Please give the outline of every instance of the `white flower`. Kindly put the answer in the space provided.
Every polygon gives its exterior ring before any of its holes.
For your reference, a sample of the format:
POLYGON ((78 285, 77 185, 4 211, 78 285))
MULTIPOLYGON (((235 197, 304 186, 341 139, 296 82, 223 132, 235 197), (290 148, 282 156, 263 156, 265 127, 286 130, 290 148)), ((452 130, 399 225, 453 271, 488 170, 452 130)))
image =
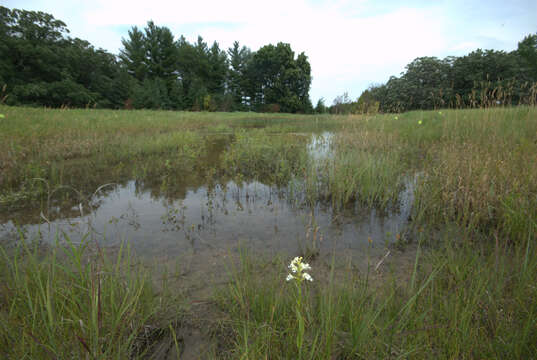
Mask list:
POLYGON ((294 273, 296 273, 298 270, 297 266, 292 263, 289 265, 289 269, 294 273))
POLYGON ((311 270, 311 266, 307 263, 302 262, 303 257, 295 257, 291 262, 288 268, 291 270, 292 274, 288 274, 285 281, 295 280, 299 283, 304 280, 313 281, 312 277, 308 273, 304 272, 307 270, 311 270))

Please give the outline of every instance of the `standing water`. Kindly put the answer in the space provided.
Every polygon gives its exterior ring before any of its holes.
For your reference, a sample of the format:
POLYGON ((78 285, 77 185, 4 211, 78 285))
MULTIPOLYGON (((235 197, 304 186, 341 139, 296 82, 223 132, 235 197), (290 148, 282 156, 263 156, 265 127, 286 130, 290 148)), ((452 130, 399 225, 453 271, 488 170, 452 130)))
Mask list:
MULTIPOLYGON (((393 242, 399 235, 407 223, 413 200, 413 187, 410 181, 399 196, 400 204, 390 211, 380 211, 362 206, 357 201, 341 210, 334 209, 330 203, 319 202, 314 206, 305 206, 291 199, 289 186, 280 186, 257 180, 238 181, 226 178, 209 181, 206 177, 200 176, 171 182, 174 191, 161 191, 160 184, 130 180, 120 184, 107 185, 93 196, 88 207, 73 202, 68 207, 56 206, 32 212, 13 214, 0 220, 0 241, 16 237, 22 232, 26 238, 52 243, 67 236, 71 241, 78 242, 85 236, 98 243, 102 247, 116 247, 123 241, 127 241, 138 256, 148 259, 200 259, 213 258, 235 251, 239 245, 263 253, 291 256, 313 249, 322 255, 329 255, 334 251, 358 256, 373 248, 383 253, 386 244, 393 242)), ((334 134, 326 132, 320 135, 295 135, 311 137, 307 144, 307 153, 315 162, 331 156, 334 134)), ((211 136, 207 134, 206 139, 210 152, 206 158, 216 164, 233 142, 233 137, 211 136)))

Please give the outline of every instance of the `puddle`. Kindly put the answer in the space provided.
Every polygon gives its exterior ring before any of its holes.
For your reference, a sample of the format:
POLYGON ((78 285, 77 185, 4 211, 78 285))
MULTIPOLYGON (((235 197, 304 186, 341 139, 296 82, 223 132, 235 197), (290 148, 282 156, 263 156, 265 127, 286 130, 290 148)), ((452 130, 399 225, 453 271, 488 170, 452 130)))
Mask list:
MULTIPOLYGON (((368 242, 368 237, 381 242, 402 230, 409 215, 412 193, 408 188, 401 196, 401 211, 380 215, 376 210, 355 208, 336 214, 329 208, 319 206, 312 210, 297 208, 286 200, 286 190, 256 182, 239 185, 230 180, 226 185, 204 186, 184 192, 184 198, 174 200, 152 195, 151 191, 141 189, 134 180, 124 185, 118 186, 111 192, 103 196, 96 196, 92 202, 99 206, 89 214, 80 216, 80 210, 75 206, 71 210, 79 215, 55 220, 48 223, 43 219, 41 223, 23 225, 21 229, 30 238, 37 237, 48 242, 53 242, 57 233, 64 232, 73 241, 79 241, 81 236, 91 230, 93 239, 104 245, 116 245, 123 240, 128 240, 141 255, 153 255, 160 252, 180 252, 184 249, 227 248, 239 241, 254 248, 295 253, 300 242, 305 240, 305 234, 315 226, 319 227, 318 233, 323 236, 322 246, 326 248, 359 248, 368 242)), ((16 231, 15 224, 11 221, 1 225, 0 237, 16 231)))
MULTIPOLYGON (((238 245, 264 253, 294 256, 306 248, 314 246, 320 250, 321 255, 331 255, 334 251, 348 255, 362 256, 367 252, 384 253, 386 245, 394 241, 407 224, 413 201, 413 181, 409 181, 401 195, 397 211, 380 212, 374 209, 368 209, 355 204, 342 211, 336 211, 326 204, 319 204, 313 208, 304 208, 290 201, 287 188, 256 181, 249 181, 239 184, 229 179, 222 178, 209 183, 206 177, 189 174, 183 178, 175 179, 173 191, 163 192, 153 183, 131 180, 119 185, 109 186, 91 199, 92 208, 86 206, 81 210, 76 202, 67 207, 53 206, 41 216, 35 211, 31 214, 14 214, 0 223, 0 242, 19 237, 16 231, 21 231, 30 239, 38 238, 47 243, 53 243, 59 234, 68 236, 71 241, 79 243, 85 235, 103 247, 117 247, 126 240, 137 255, 151 261, 163 262, 180 259, 186 267, 194 268, 197 262, 199 271, 207 271, 207 263, 215 264, 227 254, 236 252, 238 245)), ((307 149, 314 160, 330 157, 333 134, 326 132, 312 136, 307 149)), ((221 153, 229 146, 233 136, 207 137, 207 156, 199 160, 212 165, 217 164, 221 153)))
POLYGON ((308 151, 314 160, 321 160, 329 157, 331 153, 331 144, 334 137, 334 133, 330 132, 324 132, 319 135, 312 135, 312 139, 308 146, 308 151))

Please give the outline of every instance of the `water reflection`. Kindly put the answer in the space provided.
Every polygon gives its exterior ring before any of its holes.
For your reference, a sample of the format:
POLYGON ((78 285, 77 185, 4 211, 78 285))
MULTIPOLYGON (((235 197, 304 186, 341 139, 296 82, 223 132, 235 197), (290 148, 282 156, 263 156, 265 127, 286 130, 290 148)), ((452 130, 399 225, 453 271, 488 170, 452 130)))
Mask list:
MULTIPOLYGON (((47 214, 35 220, 35 216, 20 228, 30 238, 38 238, 52 243, 58 234, 65 234, 73 241, 80 241, 85 233, 102 246, 117 246, 122 240, 127 240, 138 255, 154 258, 165 255, 195 254, 209 250, 220 252, 234 248, 238 242, 260 251, 295 254, 306 247, 314 239, 322 252, 330 252, 334 249, 345 251, 351 250, 359 252, 369 246, 369 238, 377 248, 383 248, 386 243, 393 241, 406 225, 413 199, 413 189, 411 181, 400 196, 401 202, 398 210, 381 214, 373 209, 367 209, 356 204, 342 211, 334 211, 328 204, 319 204, 312 208, 304 208, 290 200, 289 189, 256 181, 248 181, 239 184, 229 179, 186 174, 182 177, 174 179, 173 188, 163 190, 161 181, 145 182, 131 180, 99 193, 91 200, 91 206, 81 210, 78 204, 71 204, 67 212, 58 207, 49 208, 47 214)), ((313 135, 307 150, 315 160, 330 156, 332 133, 324 133, 320 135, 313 135)), ((220 154, 225 150, 232 138, 219 136, 207 139, 209 150, 205 159, 199 159, 210 167, 218 163, 220 154)), ((0 240, 18 236, 13 219, 0 225, 0 240)))
POLYGON ((330 132, 323 132, 322 134, 316 135, 312 135, 311 141, 308 145, 308 151, 311 156, 314 160, 319 160, 324 159, 330 156, 332 150, 331 145, 334 137, 334 133, 330 132))

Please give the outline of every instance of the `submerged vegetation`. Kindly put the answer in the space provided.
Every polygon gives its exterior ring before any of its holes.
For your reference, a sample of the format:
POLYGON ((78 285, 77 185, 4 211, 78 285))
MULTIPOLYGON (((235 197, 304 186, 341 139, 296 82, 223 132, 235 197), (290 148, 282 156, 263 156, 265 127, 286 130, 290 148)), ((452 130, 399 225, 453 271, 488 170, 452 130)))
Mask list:
MULTIPOLYGON (((316 251, 307 252, 308 274, 316 281, 286 282, 289 260, 299 254, 269 256, 251 249, 229 259, 230 279, 203 299, 203 316, 196 307, 199 301, 154 280, 147 269, 124 249, 113 255, 88 238, 76 245, 60 233, 54 246, 2 240, 0 308, 0 354, 8 358, 72 357, 119 358, 156 355, 164 341, 167 354, 188 355, 187 326, 199 326, 209 352, 196 355, 209 358, 338 358, 528 358, 537 352, 537 288, 534 283, 537 276, 537 109, 530 107, 417 111, 394 115, 348 116, 233 113, 195 113, 152 111, 60 110, 2 107, 0 123, 0 214, 8 220, 13 209, 46 214, 49 207, 90 207, 86 201, 100 185, 135 180, 138 186, 150 188, 156 195, 182 198, 181 192, 200 177, 207 188, 232 181, 239 185, 258 181, 276 187, 295 207, 307 210, 327 205, 337 219, 350 207, 370 208, 380 212, 397 212, 404 189, 411 189, 414 201, 408 225, 386 249, 383 257, 367 255, 367 264, 356 264, 342 252, 321 258, 316 251), (398 259, 410 255, 410 261, 400 263, 398 259), (216 135, 218 141, 206 141, 216 135)), ((313 222, 308 239, 320 236, 313 222)), ((379 239, 373 239, 365 251, 378 247, 379 239)), ((177 288, 185 278, 177 277, 177 288)))

